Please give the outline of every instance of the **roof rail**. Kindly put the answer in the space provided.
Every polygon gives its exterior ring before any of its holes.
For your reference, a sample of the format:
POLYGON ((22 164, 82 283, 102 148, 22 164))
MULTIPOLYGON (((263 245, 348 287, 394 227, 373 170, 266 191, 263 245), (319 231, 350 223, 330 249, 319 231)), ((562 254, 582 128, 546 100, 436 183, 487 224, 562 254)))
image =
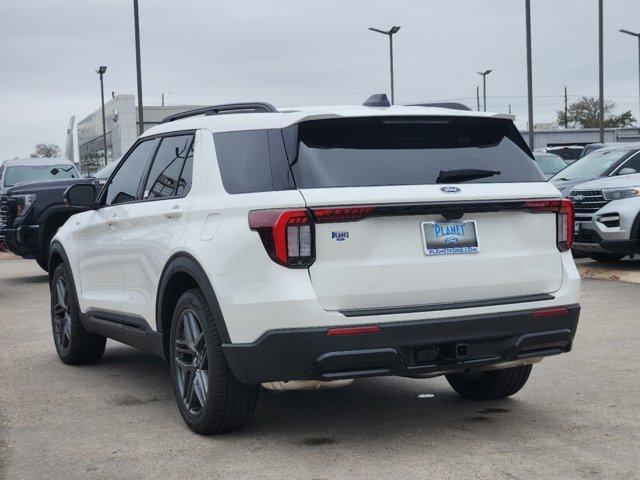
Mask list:
POLYGON ((260 112, 271 113, 277 112, 277 109, 271 104, 263 102, 252 102, 248 103, 242 103, 226 104, 204 107, 170 115, 164 118, 160 123, 165 123, 194 116, 203 115, 205 116, 216 115, 223 113, 256 113, 260 112))

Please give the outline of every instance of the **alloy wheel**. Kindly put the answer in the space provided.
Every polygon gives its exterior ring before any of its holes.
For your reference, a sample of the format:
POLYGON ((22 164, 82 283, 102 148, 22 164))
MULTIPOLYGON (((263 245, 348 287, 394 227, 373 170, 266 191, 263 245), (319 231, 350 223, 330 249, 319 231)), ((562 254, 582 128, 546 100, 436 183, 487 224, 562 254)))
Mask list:
POLYGON ((64 277, 58 277, 55 283, 55 289, 54 296, 55 302, 53 308, 53 318, 55 326, 55 337, 59 347, 63 352, 68 349, 71 342, 71 318, 69 310, 69 291, 67 283, 64 277))
POLYGON ((197 313, 190 309, 185 309, 179 317, 174 344, 175 371, 180 397, 185 407, 190 414, 196 416, 201 413, 206 402, 208 390, 208 378, 209 374, 207 349, 203 331, 203 325, 197 313))

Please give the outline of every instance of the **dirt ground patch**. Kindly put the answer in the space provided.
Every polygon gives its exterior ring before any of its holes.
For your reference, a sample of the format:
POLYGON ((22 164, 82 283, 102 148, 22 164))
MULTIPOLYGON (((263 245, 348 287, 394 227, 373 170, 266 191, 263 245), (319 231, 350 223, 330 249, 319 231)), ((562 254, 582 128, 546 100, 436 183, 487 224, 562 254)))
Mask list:
POLYGON ((576 263, 582 277, 585 278, 614 281, 618 281, 627 283, 640 284, 640 257, 633 259, 625 259, 621 261, 607 264, 594 261, 590 259, 577 259, 576 263))

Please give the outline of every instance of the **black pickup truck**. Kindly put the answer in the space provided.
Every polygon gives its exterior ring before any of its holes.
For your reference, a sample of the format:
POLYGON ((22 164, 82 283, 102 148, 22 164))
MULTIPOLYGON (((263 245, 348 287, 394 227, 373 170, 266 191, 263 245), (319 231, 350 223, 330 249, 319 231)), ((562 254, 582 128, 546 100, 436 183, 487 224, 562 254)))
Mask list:
MULTIPOLYGON (((109 176, 116 162, 110 164, 95 174, 94 178, 81 178, 72 163, 73 171, 65 171, 64 175, 58 174, 48 177, 41 173, 36 176, 37 181, 28 182, 30 172, 25 172, 21 183, 14 184, 6 179, 8 169, 12 168, 17 161, 11 160, 4 163, 0 169, 0 241, 4 242, 9 251, 24 258, 33 259, 46 271, 50 240, 70 216, 81 211, 65 205, 62 195, 69 186, 80 183, 93 183, 97 185, 103 184, 109 176)), ((33 167, 39 159, 24 159, 24 167, 33 167)), ((51 162, 48 169, 59 169, 59 164, 51 162)))

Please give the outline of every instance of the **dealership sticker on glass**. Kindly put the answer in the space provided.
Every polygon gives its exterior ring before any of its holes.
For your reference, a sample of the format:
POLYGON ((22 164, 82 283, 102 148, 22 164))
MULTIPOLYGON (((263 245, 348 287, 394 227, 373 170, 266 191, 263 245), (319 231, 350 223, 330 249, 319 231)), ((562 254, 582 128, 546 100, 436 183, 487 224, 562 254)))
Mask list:
POLYGON ((470 254, 479 252, 479 246, 477 236, 476 222, 472 220, 465 220, 463 221, 435 222, 424 222, 421 224, 422 230, 424 253, 430 255, 470 254))

